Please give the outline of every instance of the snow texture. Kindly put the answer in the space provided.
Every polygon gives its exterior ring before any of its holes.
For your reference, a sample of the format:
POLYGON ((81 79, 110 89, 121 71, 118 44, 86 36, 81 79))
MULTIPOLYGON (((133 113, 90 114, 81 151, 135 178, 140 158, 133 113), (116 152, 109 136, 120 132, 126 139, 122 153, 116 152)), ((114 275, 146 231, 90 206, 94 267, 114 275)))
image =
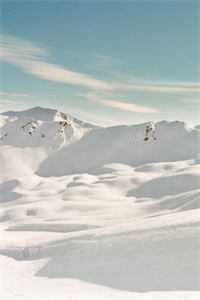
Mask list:
POLYGON ((155 139, 144 140, 146 124, 100 128, 66 115, 70 122, 70 126, 62 127, 62 121, 65 115, 55 110, 37 107, 26 111, 18 112, 11 111, 0 115, 0 263, 0 295, 3 300, 122 300, 161 300, 176 299, 180 300, 199 299, 200 275, 199 233, 200 229, 200 135, 199 126, 188 128, 185 123, 177 121, 171 122, 162 121, 155 124, 155 139))

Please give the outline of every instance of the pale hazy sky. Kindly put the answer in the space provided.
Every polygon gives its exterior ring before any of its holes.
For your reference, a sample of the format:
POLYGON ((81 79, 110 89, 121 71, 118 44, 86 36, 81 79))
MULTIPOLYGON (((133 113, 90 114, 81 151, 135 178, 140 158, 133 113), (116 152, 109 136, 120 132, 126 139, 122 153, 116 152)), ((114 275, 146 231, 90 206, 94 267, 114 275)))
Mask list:
POLYGON ((70 113, 83 120, 103 125, 139 123, 150 120, 173 119, 185 120, 191 124, 199 123, 200 102, 199 97, 200 93, 199 58, 200 43, 199 38, 200 28, 199 24, 200 10, 200 1, 189 0, 123 1, 12 1, 0 1, 1 11, 1 17, 0 58, 1 62, 0 111, 11 109, 22 109, 38 105, 56 108, 70 113))

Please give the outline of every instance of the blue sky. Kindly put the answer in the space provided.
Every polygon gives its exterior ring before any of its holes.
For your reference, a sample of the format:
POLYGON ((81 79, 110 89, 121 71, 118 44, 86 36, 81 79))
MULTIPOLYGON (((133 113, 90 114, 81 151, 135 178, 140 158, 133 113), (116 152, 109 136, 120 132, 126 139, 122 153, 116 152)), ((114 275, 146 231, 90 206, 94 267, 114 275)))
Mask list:
POLYGON ((38 105, 56 108, 68 112, 81 119, 101 125, 126 124, 165 119, 170 120, 178 119, 187 121, 192 125, 198 123, 200 108, 199 94, 200 90, 199 75, 199 23, 200 5, 195 0, 169 1, 160 0, 154 1, 70 1, 4 1, 0 1, 1 9, 1 35, 0 42, 1 52, 0 56, 1 66, 0 110, 15 109, 22 109, 38 105))

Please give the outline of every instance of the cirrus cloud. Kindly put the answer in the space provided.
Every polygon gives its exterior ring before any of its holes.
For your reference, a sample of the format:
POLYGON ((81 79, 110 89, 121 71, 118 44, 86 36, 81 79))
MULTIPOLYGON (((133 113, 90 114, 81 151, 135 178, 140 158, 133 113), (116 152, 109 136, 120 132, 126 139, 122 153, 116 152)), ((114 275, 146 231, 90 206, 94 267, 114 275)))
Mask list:
POLYGON ((92 101, 98 102, 99 103, 105 106, 121 110, 130 112, 145 113, 155 113, 159 112, 156 108, 152 108, 147 106, 144 106, 133 103, 128 102, 124 102, 118 99, 110 99, 106 97, 102 97, 91 93, 87 93, 85 94, 79 95, 82 96, 92 101))
POLYGON ((172 82, 135 80, 127 82, 120 82, 100 80, 95 78, 92 76, 84 73, 76 72, 58 65, 47 62, 50 57, 48 50, 42 47, 39 47, 30 42, 15 38, 11 36, 4 36, 0 35, 0 60, 17 66, 25 73, 31 74, 41 79, 73 85, 93 90, 110 91, 114 92, 117 91, 134 91, 150 93, 200 93, 200 82, 172 82))
POLYGON ((29 42, 10 37, 11 36, 1 36, 0 41, 0 60, 4 61, 8 63, 13 64, 21 68, 23 72, 31 74, 39 78, 51 81, 59 82, 64 83, 71 85, 76 85, 86 87, 91 89, 104 90, 112 90, 111 86, 106 81, 98 80, 89 75, 82 73, 72 71, 68 69, 45 61, 48 56, 48 52, 46 49, 38 47, 29 42))

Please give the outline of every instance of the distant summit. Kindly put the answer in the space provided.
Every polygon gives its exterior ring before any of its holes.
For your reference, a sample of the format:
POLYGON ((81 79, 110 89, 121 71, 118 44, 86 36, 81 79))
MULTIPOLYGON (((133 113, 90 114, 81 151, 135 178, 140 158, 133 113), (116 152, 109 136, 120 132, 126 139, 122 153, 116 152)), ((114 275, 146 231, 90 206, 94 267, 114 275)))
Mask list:
POLYGON ((97 127, 79 120, 68 114, 52 109, 40 107, 36 107, 21 111, 9 111, 0 114, 0 145, 11 145, 17 147, 23 148, 27 147, 31 148, 35 148, 39 147, 49 154, 70 144, 72 144, 83 137, 87 132, 99 127, 97 127))
POLYGON ((33 108, 21 111, 9 111, 1 113, 3 115, 11 117, 24 118, 32 118, 43 121, 52 121, 54 118, 57 112, 57 111, 53 109, 45 108, 38 106, 33 108))
POLYGON ((39 107, 35 107, 30 109, 19 112, 13 111, 4 112, 1 116, 8 116, 2 122, 0 130, 0 144, 23 148, 35 149, 35 154, 39 148, 45 153, 40 162, 37 173, 41 176, 61 176, 80 173, 98 173, 101 168, 106 165, 116 163, 125 164, 134 167, 145 164, 151 163, 170 162, 188 160, 197 160, 199 156, 199 150, 200 132, 198 128, 189 128, 186 123, 179 121, 161 121, 154 124, 154 138, 150 138, 146 139, 146 133, 147 123, 128 126, 124 125, 108 127, 97 127, 74 118, 70 115, 53 109, 39 107))
POLYGON ((76 123, 83 127, 88 128, 93 128, 98 127, 94 125, 80 120, 64 112, 61 112, 55 109, 46 108, 38 106, 29 109, 21 111, 10 111, 4 112, 0 114, 1 115, 9 117, 15 117, 21 119, 32 119, 40 121, 47 121, 45 122, 56 121, 60 119, 58 118, 63 118, 59 116, 65 114, 68 117, 76 123))

